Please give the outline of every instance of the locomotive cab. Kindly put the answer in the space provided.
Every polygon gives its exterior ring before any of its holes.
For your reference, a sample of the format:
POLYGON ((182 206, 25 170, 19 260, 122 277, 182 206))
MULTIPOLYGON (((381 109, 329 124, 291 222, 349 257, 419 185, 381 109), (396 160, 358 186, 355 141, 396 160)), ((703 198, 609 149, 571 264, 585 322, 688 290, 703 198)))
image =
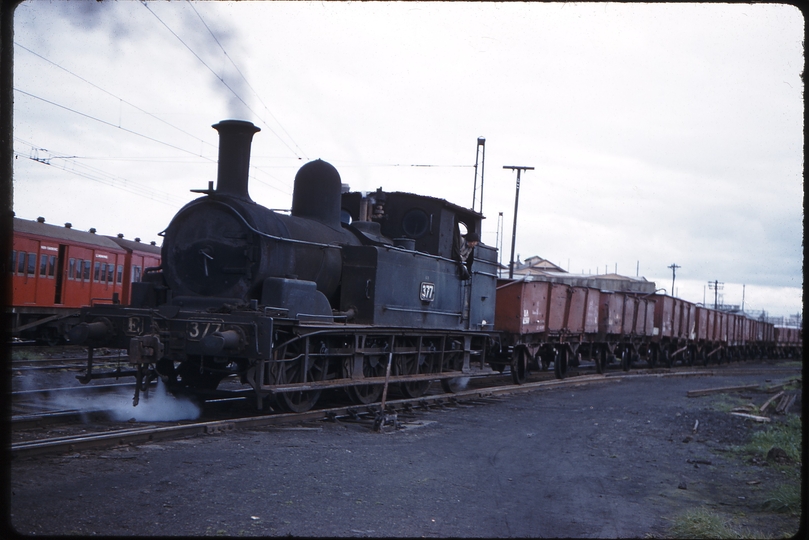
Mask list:
POLYGON ((494 318, 494 295, 496 276, 496 250, 480 244, 473 248, 467 260, 462 259, 460 253, 464 235, 479 233, 483 215, 441 199, 400 192, 385 193, 381 188, 371 193, 345 193, 342 197, 342 214, 350 216, 352 226, 361 230, 378 230, 381 235, 394 239, 394 246, 370 245, 346 247, 342 250, 344 268, 340 302, 342 310, 353 309, 357 323, 430 328, 474 329, 478 330, 490 328, 494 318))

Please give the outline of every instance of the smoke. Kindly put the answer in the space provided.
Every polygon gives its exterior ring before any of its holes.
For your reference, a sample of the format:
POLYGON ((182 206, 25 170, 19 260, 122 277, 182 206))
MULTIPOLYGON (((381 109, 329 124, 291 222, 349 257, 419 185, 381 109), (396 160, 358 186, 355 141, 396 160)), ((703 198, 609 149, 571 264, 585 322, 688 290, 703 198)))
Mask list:
POLYGON ((164 39, 166 44, 166 53, 175 56, 178 65, 199 69, 210 75, 211 87, 225 105, 229 115, 233 118, 248 120, 251 114, 247 105, 253 93, 246 81, 247 73, 247 62, 239 62, 238 69, 231 61, 231 57, 236 61, 248 54, 240 48, 242 41, 236 28, 224 17, 216 16, 221 10, 221 6, 175 2, 141 4, 141 2, 115 2, 91 0, 73 0, 69 2, 52 2, 45 10, 37 5, 37 10, 43 12, 43 20, 48 16, 57 17, 67 21, 82 35, 98 32, 104 34, 110 51, 119 53, 135 40, 150 39, 164 39))
POLYGON ((213 17, 205 12, 205 6, 200 5, 199 9, 192 4, 188 4, 189 9, 184 11, 181 18, 182 34, 188 41, 196 54, 204 60, 210 70, 215 74, 212 80, 213 90, 227 100, 227 110, 230 118, 248 120, 251 114, 247 103, 252 92, 247 81, 246 62, 241 62, 237 67, 233 59, 243 57, 239 52, 239 35, 236 28, 230 26, 224 17, 213 17))
POLYGON ((191 420, 199 418, 201 410, 195 403, 185 398, 179 398, 168 393, 162 382, 158 380, 157 387, 146 393, 141 392, 138 406, 133 406, 132 402, 135 390, 122 390, 116 393, 99 396, 88 396, 80 397, 60 396, 47 400, 41 404, 51 407, 78 410, 82 412, 107 411, 113 420, 120 421, 155 422, 163 422, 183 420, 191 420))

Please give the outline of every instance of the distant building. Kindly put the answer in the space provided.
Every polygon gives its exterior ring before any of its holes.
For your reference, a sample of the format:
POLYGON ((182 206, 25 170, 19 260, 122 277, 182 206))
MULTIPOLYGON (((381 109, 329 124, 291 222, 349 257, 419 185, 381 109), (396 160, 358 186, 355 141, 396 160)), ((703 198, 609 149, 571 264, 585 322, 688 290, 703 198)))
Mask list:
POLYGON ((606 291, 634 292, 644 294, 653 294, 657 287, 654 282, 649 281, 642 277, 623 276, 615 273, 598 275, 584 274, 571 274, 549 261, 538 256, 533 256, 526 259, 524 263, 519 261, 515 262, 514 279, 545 281, 556 283, 562 283, 575 286, 590 287, 606 291))
POLYGON ((525 275, 533 275, 548 271, 565 273, 565 270, 549 261, 538 256, 533 256, 526 259, 524 263, 519 261, 519 257, 515 263, 514 274, 525 275))

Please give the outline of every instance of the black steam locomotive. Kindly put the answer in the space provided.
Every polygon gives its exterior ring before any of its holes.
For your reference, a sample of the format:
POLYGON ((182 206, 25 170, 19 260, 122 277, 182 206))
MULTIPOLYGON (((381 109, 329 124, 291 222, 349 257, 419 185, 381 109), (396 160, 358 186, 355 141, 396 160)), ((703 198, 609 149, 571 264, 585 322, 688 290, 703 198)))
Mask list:
POLYGON ((70 342, 89 345, 88 368, 83 380, 125 374, 92 372, 92 349, 99 346, 126 348, 140 389, 158 376, 173 392, 190 392, 201 397, 221 395, 220 381, 232 375, 251 387, 260 408, 270 399, 284 409, 299 412, 312 407, 324 389, 342 388, 360 405, 378 400, 386 379, 409 397, 423 395, 431 381, 440 380, 448 391, 457 379, 491 363, 496 277, 496 249, 480 244, 470 252, 463 237, 480 233, 482 215, 440 199, 399 192, 343 192, 340 175, 332 165, 320 160, 307 163, 296 173, 291 214, 277 213, 253 201, 247 192, 251 139, 259 129, 247 121, 226 120, 214 125, 220 137, 217 187, 193 191, 204 194, 181 209, 163 233, 162 266, 146 271, 142 282, 133 284, 131 306, 99 305, 82 309, 82 323, 70 330, 70 342))

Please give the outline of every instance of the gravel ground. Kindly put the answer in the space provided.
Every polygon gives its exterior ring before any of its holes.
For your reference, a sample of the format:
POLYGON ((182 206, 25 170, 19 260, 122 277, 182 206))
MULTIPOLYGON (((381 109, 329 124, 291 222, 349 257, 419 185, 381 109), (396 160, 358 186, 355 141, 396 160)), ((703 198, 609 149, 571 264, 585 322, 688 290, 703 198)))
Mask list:
MULTIPOLYGON (((784 380, 786 376, 737 376, 676 378, 642 378, 508 396, 487 404, 420 413, 401 430, 374 434, 365 424, 324 422, 295 428, 271 428, 79 454, 13 460, 10 467, 10 524, 22 535, 231 535, 335 537, 658 537, 667 535, 671 518, 689 509, 706 508, 730 516, 752 529, 776 536, 795 534, 799 519, 761 511, 765 493, 790 479, 776 467, 726 451, 762 427, 718 409, 723 396, 687 398, 687 390, 784 380)), ((761 404, 769 395, 747 392, 753 402, 761 404)))

